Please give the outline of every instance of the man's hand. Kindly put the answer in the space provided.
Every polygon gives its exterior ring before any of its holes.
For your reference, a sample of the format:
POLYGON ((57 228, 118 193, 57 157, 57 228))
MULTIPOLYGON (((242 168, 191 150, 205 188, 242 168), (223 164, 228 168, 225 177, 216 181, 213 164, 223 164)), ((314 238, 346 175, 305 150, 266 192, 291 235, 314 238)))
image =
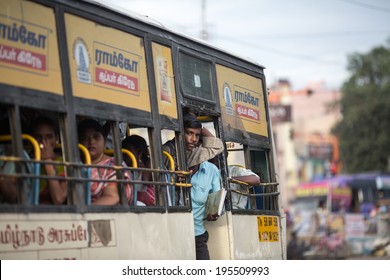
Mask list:
POLYGON ((216 221, 219 217, 219 215, 215 214, 208 214, 207 219, 207 221, 216 221))

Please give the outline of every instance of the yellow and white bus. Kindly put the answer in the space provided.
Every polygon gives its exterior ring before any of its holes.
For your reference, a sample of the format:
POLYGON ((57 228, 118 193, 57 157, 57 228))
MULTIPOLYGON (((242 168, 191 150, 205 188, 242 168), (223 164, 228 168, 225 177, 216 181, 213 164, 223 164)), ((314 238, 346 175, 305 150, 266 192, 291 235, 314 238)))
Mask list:
MULTIPOLYGON (((163 152, 162 147, 166 140, 183 138, 182 110, 184 106, 196 112, 205 126, 222 139, 230 155, 221 154, 215 163, 221 171, 223 187, 228 190, 225 206, 226 212, 215 222, 205 222, 211 238, 208 243, 211 259, 286 259, 285 219, 280 200, 281 189, 278 184, 264 70, 261 65, 205 43, 174 32, 148 18, 112 9, 101 1, 54 0, 1 0, 0 5, 0 119, 2 125, 0 139, 1 188, 17 188, 17 203, 12 203, 2 200, 0 204, 0 259, 195 259, 194 225, 191 209, 189 174, 187 168, 183 141, 176 141, 176 164, 172 156, 163 152), (92 167, 87 150, 78 142, 77 122, 85 118, 91 118, 110 124, 111 131, 107 151, 115 156, 118 185, 122 200, 119 206, 91 206, 90 196, 89 171, 92 167), (54 178, 39 174, 41 161, 39 143, 28 133, 33 117, 43 114, 55 121, 59 128, 58 150, 64 162, 55 163, 64 166, 67 176, 61 178, 67 181, 67 202, 62 205, 47 205, 39 202, 39 182, 54 178), (121 141, 125 135, 140 134, 146 139, 150 150, 151 168, 143 171, 152 173, 152 181, 147 182, 155 186, 156 204, 151 206, 129 205, 125 199, 123 170, 140 170, 135 160, 127 169, 120 165, 127 153, 121 150, 121 141), (228 167, 228 159, 230 164, 240 164, 260 175, 261 184, 242 192, 250 198, 247 209, 236 210, 231 207, 228 167), (172 191, 181 195, 180 204, 169 198, 172 191), (4 165, 13 162, 14 172, 6 173, 4 165), (165 168, 165 157, 170 160, 170 169, 165 168), (10 179, 17 181, 16 185, 6 184, 10 179)), ((133 180, 133 184, 146 183, 133 180)))

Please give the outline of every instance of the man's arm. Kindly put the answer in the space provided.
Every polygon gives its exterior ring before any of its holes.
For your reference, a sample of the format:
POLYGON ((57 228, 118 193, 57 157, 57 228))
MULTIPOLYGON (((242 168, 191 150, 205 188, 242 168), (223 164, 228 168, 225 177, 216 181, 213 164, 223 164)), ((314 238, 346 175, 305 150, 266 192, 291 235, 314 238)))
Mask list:
POLYGON ((223 143, 221 139, 216 137, 206 128, 202 128, 202 145, 194 149, 188 156, 188 161, 189 167, 196 165, 213 158, 224 151, 223 143))
POLYGON ((260 182, 260 178, 255 173, 254 175, 238 176, 231 177, 231 179, 232 179, 247 183, 251 185, 258 185, 260 182))

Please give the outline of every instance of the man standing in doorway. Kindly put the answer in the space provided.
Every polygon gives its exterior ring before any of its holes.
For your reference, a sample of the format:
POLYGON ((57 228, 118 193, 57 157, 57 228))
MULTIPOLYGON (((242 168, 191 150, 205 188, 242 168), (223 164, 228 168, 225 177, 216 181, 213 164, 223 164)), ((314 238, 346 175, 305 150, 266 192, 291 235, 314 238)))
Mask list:
MULTIPOLYGON (((196 260, 209 260, 210 257, 207 245, 208 237, 208 233, 205 228, 204 223, 204 216, 205 206, 208 195, 221 189, 221 182, 220 173, 217 167, 208 160, 213 158, 224 150, 222 141, 218 138, 214 137, 210 131, 202 127, 201 123, 194 114, 189 113, 184 116, 184 137, 187 154, 188 167, 194 172, 191 178, 192 189, 191 187, 191 196, 194 220, 196 251, 196 260), (202 136, 202 144, 199 143, 202 136)), ((208 216, 206 220, 215 221, 218 217, 216 216, 208 216)))

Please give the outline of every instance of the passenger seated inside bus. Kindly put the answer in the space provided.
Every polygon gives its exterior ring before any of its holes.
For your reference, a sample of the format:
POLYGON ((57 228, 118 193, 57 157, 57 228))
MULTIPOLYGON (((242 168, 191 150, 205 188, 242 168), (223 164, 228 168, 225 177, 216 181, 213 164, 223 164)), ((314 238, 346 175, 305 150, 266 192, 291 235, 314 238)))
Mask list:
MULTIPOLYGON (((130 135, 125 138, 122 142, 122 148, 126 149, 133 153, 137 160, 138 166, 140 168, 150 168, 150 156, 147 144, 144 138, 138 135, 130 135)), ((151 206, 155 205, 155 187, 152 185, 134 184, 134 190, 137 191, 137 203, 141 203, 147 206, 151 206)), ((134 180, 145 181, 151 181, 152 179, 151 172, 139 171, 133 171, 133 176, 134 180)), ((131 161, 129 157, 125 157, 125 161, 128 166, 131 166, 131 161)))
MULTIPOLYGON (((0 203, 19 203, 18 186, 18 181, 17 177, 7 176, 16 174, 16 162, 4 159, 5 160, 0 160, 0 203)), ((12 157, 12 146, 11 142, 5 141, 0 141, 0 156, 7 157, 12 157)), ((9 118, 5 118, 0 121, 0 137, 10 135, 9 122, 9 118)), ((25 163, 21 165, 22 170, 20 171, 32 174, 33 172, 33 167, 31 163, 25 163)), ((27 179, 28 187, 28 200, 32 203, 32 183, 31 179, 27 179)), ((23 150, 23 159, 30 159, 26 151, 23 150)))
MULTIPOLYGON (((228 165, 230 179, 231 179, 246 183, 250 186, 255 186, 260 184, 260 177, 252 171, 241 166, 237 165, 228 165)), ((248 209, 248 196, 239 193, 231 192, 232 205, 233 209, 248 209)), ((245 185, 241 185, 236 183, 230 182, 230 189, 246 193, 250 193, 249 187, 245 187, 245 185)))
MULTIPOLYGON (((104 168, 104 166, 111 167, 115 165, 115 159, 103 153, 106 146, 106 139, 109 132, 109 127, 100 125, 98 121, 91 119, 83 119, 78 125, 78 130, 79 142, 87 148, 90 154, 92 165, 100 165, 100 167, 91 168, 91 178, 93 179, 116 180, 116 170, 111 168, 104 168)), ((91 201, 93 205, 116 205, 120 203, 120 196, 116 182, 91 182, 91 201)), ((133 187, 130 183, 122 185, 126 188, 126 196, 128 204, 133 204, 133 187)), ((126 171, 123 174, 125 179, 130 179, 131 177, 130 173, 126 171)), ((124 162, 123 166, 127 166, 124 162)))
MULTIPOLYGON (((39 116, 34 119, 31 125, 31 133, 38 142, 41 150, 41 158, 42 162, 40 166, 40 175, 49 176, 58 176, 65 177, 66 175, 64 165, 58 165, 50 163, 51 161, 63 162, 63 158, 55 153, 54 149, 59 140, 59 135, 57 126, 54 121, 47 117, 43 116, 39 116)), ((39 204, 53 204, 57 205, 66 203, 67 197, 67 180, 49 179, 42 179, 41 177, 40 181, 39 204)))
MULTIPOLYGON (((6 175, 15 174, 15 163, 11 161, 6 161, 0 160, 0 203, 18 203, 18 190, 17 179, 14 177, 10 177, 6 175)), ((5 144, 0 143, 0 156, 9 156, 10 154, 5 144)))

